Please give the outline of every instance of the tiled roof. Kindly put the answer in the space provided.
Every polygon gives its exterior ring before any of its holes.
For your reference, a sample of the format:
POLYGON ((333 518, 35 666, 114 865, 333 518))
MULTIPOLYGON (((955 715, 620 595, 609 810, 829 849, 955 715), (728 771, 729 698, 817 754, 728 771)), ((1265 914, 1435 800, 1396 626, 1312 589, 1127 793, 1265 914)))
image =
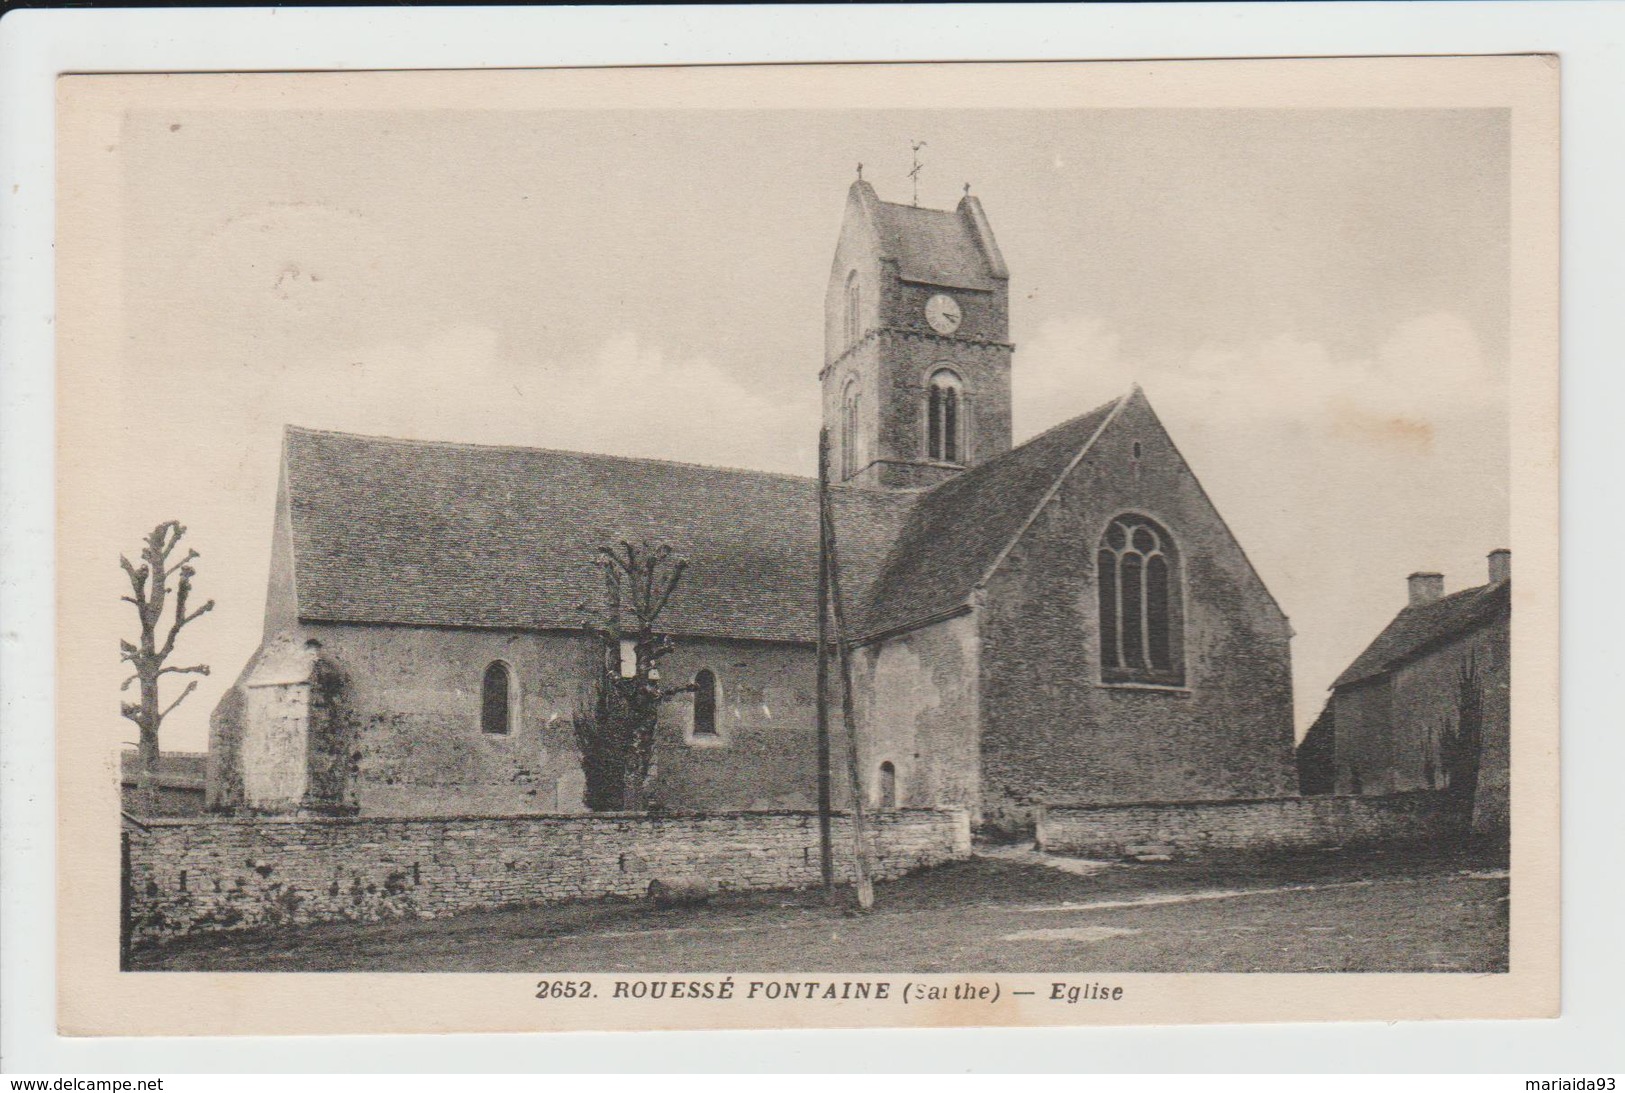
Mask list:
MULTIPOLYGON (((661 620, 673 633, 791 641, 814 641, 817 564, 816 481, 808 478, 676 463, 537 449, 404 441, 289 428, 285 445, 299 615, 308 620, 511 629, 577 628, 584 621, 579 604, 599 605, 603 588, 593 561, 597 547, 624 539, 668 543, 689 560, 688 575, 661 620)), ((861 603, 916 495, 837 488, 833 492, 849 597, 861 603)))
POLYGON ((901 279, 944 286, 989 291, 995 288, 988 260, 978 243, 971 225, 959 211, 930 209, 877 201, 874 205, 876 225, 885 252, 897 260, 901 279))
MULTIPOLYGON (((298 614, 311 621, 537 630, 577 628, 583 623, 582 604, 598 606, 603 588, 593 561, 601 544, 645 539, 669 544, 690 562, 683 584, 662 616, 662 626, 677 634, 808 642, 816 639, 817 526, 815 480, 793 476, 541 449, 406 441, 288 428, 286 458, 298 614)), ((960 606, 1117 405, 1115 400, 925 492, 832 488, 844 589, 855 638, 906 628, 960 606)))
POLYGON ((1121 398, 1057 426, 1014 449, 966 471, 925 493, 907 518, 900 537, 873 587, 865 615, 864 632, 872 636, 895 630, 948 611, 964 603, 1007 546, 1014 540, 1050 489, 1084 449, 1120 402, 1121 398))
POLYGON ((1485 624, 1510 610, 1510 579, 1463 590, 1425 604, 1405 607, 1332 685, 1336 688, 1368 680, 1391 671, 1417 655, 1485 624))

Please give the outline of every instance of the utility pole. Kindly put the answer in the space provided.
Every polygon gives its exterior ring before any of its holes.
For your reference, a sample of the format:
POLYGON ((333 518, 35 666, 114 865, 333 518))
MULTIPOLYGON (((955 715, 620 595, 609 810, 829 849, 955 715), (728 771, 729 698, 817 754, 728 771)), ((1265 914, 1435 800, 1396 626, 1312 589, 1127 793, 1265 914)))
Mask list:
POLYGON ((817 790, 822 881, 827 900, 834 902, 835 882, 832 834, 832 790, 828 692, 829 620, 828 543, 825 532, 823 515, 828 505, 829 435, 827 427, 820 430, 818 456, 819 555, 817 622, 816 720, 817 730, 817 790))
POLYGON ((846 729, 847 757, 856 871, 856 886, 859 910, 867 911, 873 907, 873 897, 866 816, 861 784, 851 668, 840 576, 839 557, 831 504, 826 489, 821 499, 821 534, 826 546, 824 553, 824 568, 829 589, 834 628, 834 638, 842 679, 842 711, 846 729))

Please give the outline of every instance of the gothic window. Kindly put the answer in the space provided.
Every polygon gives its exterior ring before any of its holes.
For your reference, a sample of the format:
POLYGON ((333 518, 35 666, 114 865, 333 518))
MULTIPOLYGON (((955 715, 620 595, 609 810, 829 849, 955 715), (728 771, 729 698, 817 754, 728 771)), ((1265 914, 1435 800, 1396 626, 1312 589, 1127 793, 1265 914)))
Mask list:
POLYGON ((964 461, 962 384, 958 376, 950 370, 944 369, 933 373, 928 384, 927 427, 927 444, 928 458, 940 462, 959 463, 964 461))
POLYGON ((856 379, 848 382, 843 395, 841 439, 841 477, 844 481, 855 475, 859 469, 860 408, 861 392, 856 379))
POLYGON ((883 809, 895 809, 897 805, 896 773, 894 764, 888 760, 880 764, 879 773, 879 807, 883 809))
POLYGON ((848 346, 855 345, 861 336, 860 299, 860 291, 857 271, 850 272, 846 284, 846 305, 845 309, 846 331, 846 342, 848 346))
POLYGON ((494 661, 485 670, 482 687, 481 726, 485 733, 495 735, 508 735, 517 719, 517 707, 518 691, 510 666, 502 661, 494 661))
POLYGON ((693 722, 692 735, 698 737, 713 737, 717 735, 717 716, 718 694, 717 681, 714 673, 708 669, 701 669, 694 677, 695 690, 693 697, 693 722))
POLYGON ((1112 520, 1097 550, 1101 666, 1103 682, 1182 685, 1182 613, 1175 546, 1167 531, 1143 516, 1125 515, 1112 520))

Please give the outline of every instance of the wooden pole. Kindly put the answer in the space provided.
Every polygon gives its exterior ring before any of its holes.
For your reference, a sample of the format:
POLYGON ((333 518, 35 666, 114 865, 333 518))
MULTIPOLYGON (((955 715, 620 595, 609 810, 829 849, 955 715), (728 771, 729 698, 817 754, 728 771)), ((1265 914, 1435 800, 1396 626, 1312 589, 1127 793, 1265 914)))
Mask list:
POLYGON ((874 905, 866 817, 860 776, 859 757, 849 646, 847 641, 837 542, 831 506, 826 490, 821 507, 822 534, 827 545, 825 565, 833 617, 834 638, 842 679, 842 711, 846 729, 847 759, 856 868, 856 889, 860 910, 867 911, 874 905))
POLYGON ((827 555, 829 546, 825 532, 823 514, 827 506, 829 441, 828 428, 820 430, 818 458, 819 558, 817 597, 817 668, 816 672, 817 780, 821 874, 826 897, 833 901, 835 894, 835 883, 832 826, 832 786, 828 696, 828 641, 829 595, 827 555))

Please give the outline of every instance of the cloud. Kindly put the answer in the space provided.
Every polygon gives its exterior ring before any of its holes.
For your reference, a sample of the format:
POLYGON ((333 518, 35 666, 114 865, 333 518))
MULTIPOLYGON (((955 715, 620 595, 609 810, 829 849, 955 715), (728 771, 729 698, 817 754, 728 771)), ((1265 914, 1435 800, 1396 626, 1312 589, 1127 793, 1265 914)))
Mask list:
POLYGON ((1434 312, 1398 323, 1370 357, 1336 358, 1324 344, 1283 333, 1243 344, 1195 346, 1182 355, 1135 359, 1124 353, 1121 338, 1096 317, 1076 316, 1047 322, 1017 355, 1014 412, 1018 437, 1028 436, 1113 398, 1140 382, 1164 412, 1230 421, 1282 421, 1359 443, 1425 446, 1437 424, 1505 407, 1504 375, 1486 360, 1471 326, 1458 316, 1434 312))

